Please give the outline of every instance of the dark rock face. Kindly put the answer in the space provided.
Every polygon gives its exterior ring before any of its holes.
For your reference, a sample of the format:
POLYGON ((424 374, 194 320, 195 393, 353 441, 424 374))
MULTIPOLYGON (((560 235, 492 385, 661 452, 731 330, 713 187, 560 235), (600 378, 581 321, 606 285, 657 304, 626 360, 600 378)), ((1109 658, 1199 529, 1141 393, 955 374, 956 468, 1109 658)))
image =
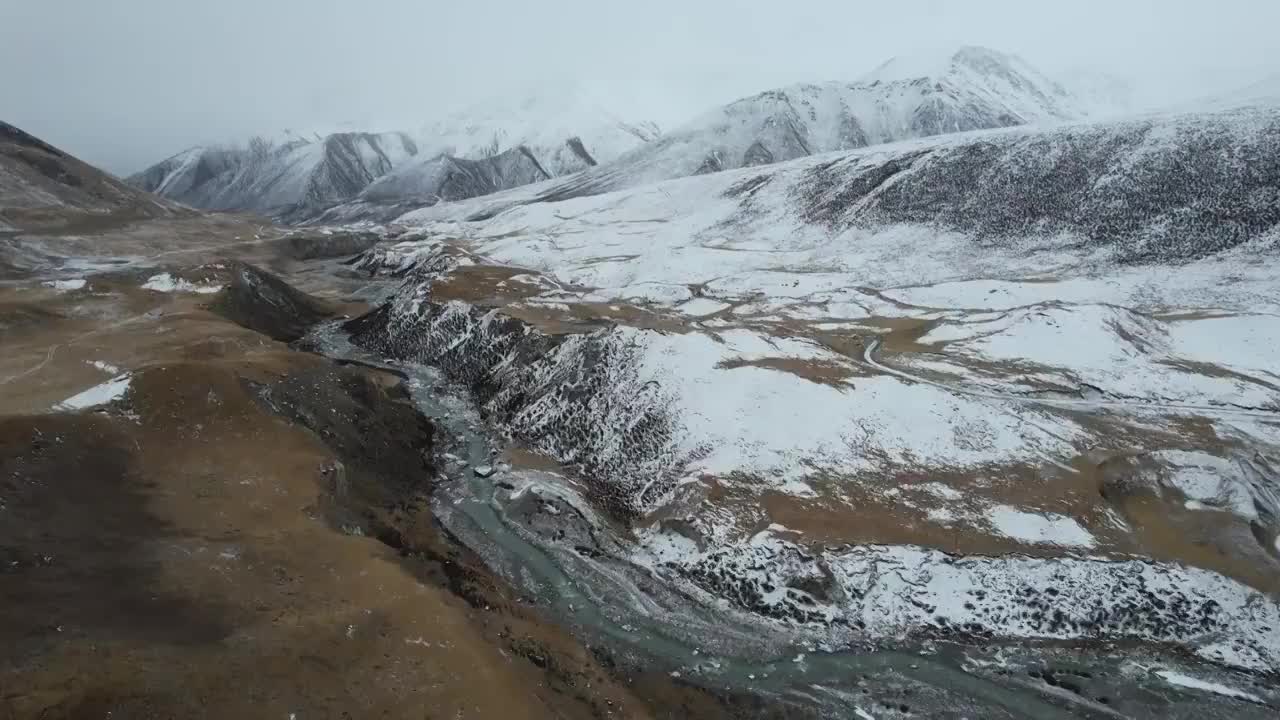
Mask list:
POLYGON ((388 356, 432 365, 469 390, 489 423, 505 434, 566 464, 579 465, 590 480, 592 500, 619 520, 631 520, 650 502, 668 492, 682 472, 681 459, 674 456, 673 441, 679 431, 656 387, 638 380, 639 358, 634 336, 616 328, 565 337, 547 335, 519 320, 458 302, 441 303, 430 300, 431 272, 421 268, 408 276, 396 300, 344 325, 354 343, 388 356))
POLYGON ((482 159, 472 160, 443 155, 427 160, 410 162, 371 183, 354 201, 338 205, 319 212, 294 213, 285 219, 291 222, 335 223, 358 220, 390 221, 410 210, 432 205, 477 197, 550 179, 550 175, 526 147, 520 146, 482 159))
MULTIPOLYGON (((381 145, 382 140, 378 136, 364 133, 343 133, 327 136, 324 141, 325 160, 307 187, 307 194, 299 203, 307 206, 318 207, 338 202, 357 195, 375 179, 391 171, 395 165, 381 145), (372 161, 366 156, 365 149, 371 149, 373 153, 372 161)), ((399 139, 411 155, 417 153, 416 145, 406 136, 400 135, 399 139)))
POLYGON ((282 342, 291 342, 302 338, 309 329, 317 323, 332 316, 333 312, 316 299, 292 287, 278 277, 252 265, 237 263, 233 268, 233 279, 230 285, 218 295, 212 306, 214 311, 240 325, 282 342))
POLYGON ((354 256, 371 248, 381 239, 378 234, 370 232, 361 232, 335 231, 328 234, 316 233, 302 233, 283 238, 281 242, 285 254, 296 260, 303 260, 354 256))
POLYGON ((595 166, 599 164, 586 148, 580 138, 576 137, 571 137, 566 141, 566 145, 573 154, 578 158, 587 166, 595 166))
POLYGON ((747 166, 764 165, 774 162, 774 158, 771 152, 761 143, 757 142, 750 146, 744 155, 742 165, 747 166))
POLYGON ((902 223, 933 225, 973 236, 978 243, 1011 246, 1028 238, 1067 235, 1086 247, 1114 249, 1118 262, 1157 262, 1190 259, 1226 250, 1261 237, 1280 226, 1280 111, 1268 111, 1146 120, 972 139, 868 161, 855 155, 813 168, 797 191, 804 219, 839 230, 902 223))
POLYGON ((478 160, 471 160, 442 155, 425 163, 408 166, 370 185, 361 195, 362 200, 377 202, 401 201, 415 198, 428 204, 466 199, 551 178, 527 149, 522 146, 478 160))

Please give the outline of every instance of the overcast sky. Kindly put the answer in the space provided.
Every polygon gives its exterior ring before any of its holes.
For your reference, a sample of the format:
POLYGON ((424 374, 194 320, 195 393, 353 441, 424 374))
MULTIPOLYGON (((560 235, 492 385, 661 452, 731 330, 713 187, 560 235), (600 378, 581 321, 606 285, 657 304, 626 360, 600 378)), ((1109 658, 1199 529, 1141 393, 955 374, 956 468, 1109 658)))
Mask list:
POLYGON ((1189 95, 1224 90, 1279 70, 1280 0, 1059 0, 786 0, 163 0, 0 0, 0 117, 117 174, 132 172, 192 144, 350 121, 367 129, 416 129, 442 110, 503 94, 582 87, 624 117, 656 120, 666 128, 721 103, 771 87, 802 81, 855 79, 891 56, 974 43, 1018 54, 1047 71, 1078 67, 1106 70, 1134 79, 1155 94, 1189 95))

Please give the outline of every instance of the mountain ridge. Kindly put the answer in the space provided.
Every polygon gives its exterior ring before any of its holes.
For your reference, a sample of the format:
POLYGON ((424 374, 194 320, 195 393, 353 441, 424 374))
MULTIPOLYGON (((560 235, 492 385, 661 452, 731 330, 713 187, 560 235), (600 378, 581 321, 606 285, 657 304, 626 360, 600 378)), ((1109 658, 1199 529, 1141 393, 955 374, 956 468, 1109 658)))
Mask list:
POLYGON ((136 188, 56 147, 12 125, 0 121, 0 228, 62 230, 77 227, 89 227, 141 218, 182 215, 191 212, 177 204, 136 188))
MULTIPOLYGON (((1098 101, 1078 98, 1062 85, 1017 56, 975 46, 964 46, 926 59, 892 58, 853 82, 803 83, 769 90, 720 106, 663 135, 647 124, 626 123, 581 93, 553 94, 512 103, 483 104, 448 115, 415 134, 416 149, 398 162, 378 164, 368 171, 343 173, 343 182, 331 182, 316 191, 300 189, 287 172, 276 172, 276 180, 243 178, 228 181, 225 192, 196 192, 187 201, 200 207, 265 211, 298 222, 384 218, 413 204, 421 206, 461 199, 460 190, 498 192, 540 181, 550 183, 545 200, 605 192, 678 177, 779 162, 815 154, 948 133, 1085 119, 1095 113, 1098 101), (443 157, 488 165, 482 182, 454 183, 450 191, 440 194, 443 157), (542 172, 520 163, 485 163, 488 159, 521 146, 542 172), (274 185, 295 185, 293 197, 273 193, 274 185), (504 167, 514 172, 510 178, 499 177, 504 167)), ((181 187, 176 180, 157 187, 181 187)))
MULTIPOLYGON (((604 163, 548 184, 537 199, 548 202, 603 193, 675 178, 780 162, 807 156, 950 133, 1077 120, 1088 118, 1088 112, 1065 88, 1018 57, 970 45, 946 54, 942 61, 910 62, 892 59, 856 82, 803 83, 765 91, 718 107, 608 163, 604 163)), ((392 211, 364 205, 335 206, 318 217, 320 221, 387 219, 392 211)))

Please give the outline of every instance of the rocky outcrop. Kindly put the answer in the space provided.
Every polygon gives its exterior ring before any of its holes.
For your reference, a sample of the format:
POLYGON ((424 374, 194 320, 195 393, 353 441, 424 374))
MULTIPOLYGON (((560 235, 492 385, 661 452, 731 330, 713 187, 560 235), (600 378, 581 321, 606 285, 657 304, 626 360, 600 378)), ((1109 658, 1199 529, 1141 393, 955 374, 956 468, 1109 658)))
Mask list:
POLYGON ((371 249, 382 237, 376 233, 364 231, 326 230, 322 232, 302 232, 287 236, 279 241, 285 255, 295 260, 305 260, 353 256, 371 249))
POLYGON ((431 281, 450 266, 430 257, 412 271, 394 300, 345 325, 354 343, 388 356, 433 365, 467 388, 490 423, 505 434, 564 463, 578 466, 591 481, 592 499, 618 519, 630 521, 671 488, 681 475, 681 459, 673 441, 679 431, 657 386, 639 375, 640 352, 633 329, 614 328, 568 337, 548 335, 515 318, 459 302, 435 302, 431 296, 431 281))
POLYGON ((316 299, 294 288, 275 275, 248 264, 238 263, 232 269, 232 282, 215 300, 212 306, 215 312, 244 327, 261 333, 281 342, 291 342, 302 338, 311 327, 335 313, 316 299))

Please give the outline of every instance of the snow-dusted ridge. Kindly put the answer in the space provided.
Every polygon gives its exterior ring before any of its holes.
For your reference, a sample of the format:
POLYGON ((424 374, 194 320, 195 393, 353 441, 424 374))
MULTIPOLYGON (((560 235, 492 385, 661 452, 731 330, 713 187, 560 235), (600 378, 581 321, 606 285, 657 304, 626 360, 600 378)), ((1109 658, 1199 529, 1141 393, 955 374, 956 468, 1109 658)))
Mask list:
MULTIPOLYGON (((417 150, 412 160, 392 165, 364 181, 368 193, 356 184, 320 179, 304 193, 298 170, 255 169, 220 192, 187 192, 183 200, 202 207, 269 209, 291 222, 387 221, 405 211, 543 181, 538 197, 552 200, 611 191, 668 179, 747 166, 757 166, 828 152, 955 132, 1069 121, 1107 113, 1096 98, 1078 97, 1019 57, 971 45, 952 50, 924 62, 897 57, 856 82, 804 84, 774 89, 714 109, 665 134, 650 123, 623 121, 580 91, 487 103, 460 110, 409 134, 417 150), (451 184, 440 175, 450 172, 487 178, 451 184), (494 162, 501 157, 518 158, 522 153, 530 163, 494 162)), ((219 159, 200 152, 198 162, 174 158, 137 176, 148 187, 183 189, 204 176, 219 159)), ((359 135, 345 132, 319 141, 298 140, 282 145, 294 151, 325 144, 332 138, 359 135)))
POLYGON ((418 130, 414 135, 427 155, 445 154, 464 159, 477 160, 523 146, 552 177, 561 176, 613 160, 624 153, 657 138, 661 132, 654 123, 646 121, 632 122, 625 121, 587 93, 578 88, 513 99, 506 98, 473 105, 456 110, 418 130))
POLYGON ((133 186, 197 207, 215 210, 247 210, 269 214, 288 222, 311 219, 330 206, 341 203, 392 205, 411 202, 418 206, 481 195, 571 173, 608 161, 658 136, 657 126, 647 122, 627 123, 579 93, 532 97, 516 103, 493 102, 457 111, 416 131, 367 133, 350 128, 284 133, 252 140, 247 148, 199 147, 188 149, 129 178, 133 186))
MULTIPOLYGON (((939 56, 936 61, 899 68, 903 61, 892 61, 860 81, 796 85, 770 90, 715 109, 615 159, 558 180, 528 189, 540 200, 556 200, 608 192, 674 178, 779 162, 811 155, 956 132, 1077 120, 1090 116, 1092 104, 1082 101, 1018 57, 983 48, 963 47, 939 56)), ((324 216, 325 220, 391 219, 400 207, 354 204, 336 207, 324 216)))

